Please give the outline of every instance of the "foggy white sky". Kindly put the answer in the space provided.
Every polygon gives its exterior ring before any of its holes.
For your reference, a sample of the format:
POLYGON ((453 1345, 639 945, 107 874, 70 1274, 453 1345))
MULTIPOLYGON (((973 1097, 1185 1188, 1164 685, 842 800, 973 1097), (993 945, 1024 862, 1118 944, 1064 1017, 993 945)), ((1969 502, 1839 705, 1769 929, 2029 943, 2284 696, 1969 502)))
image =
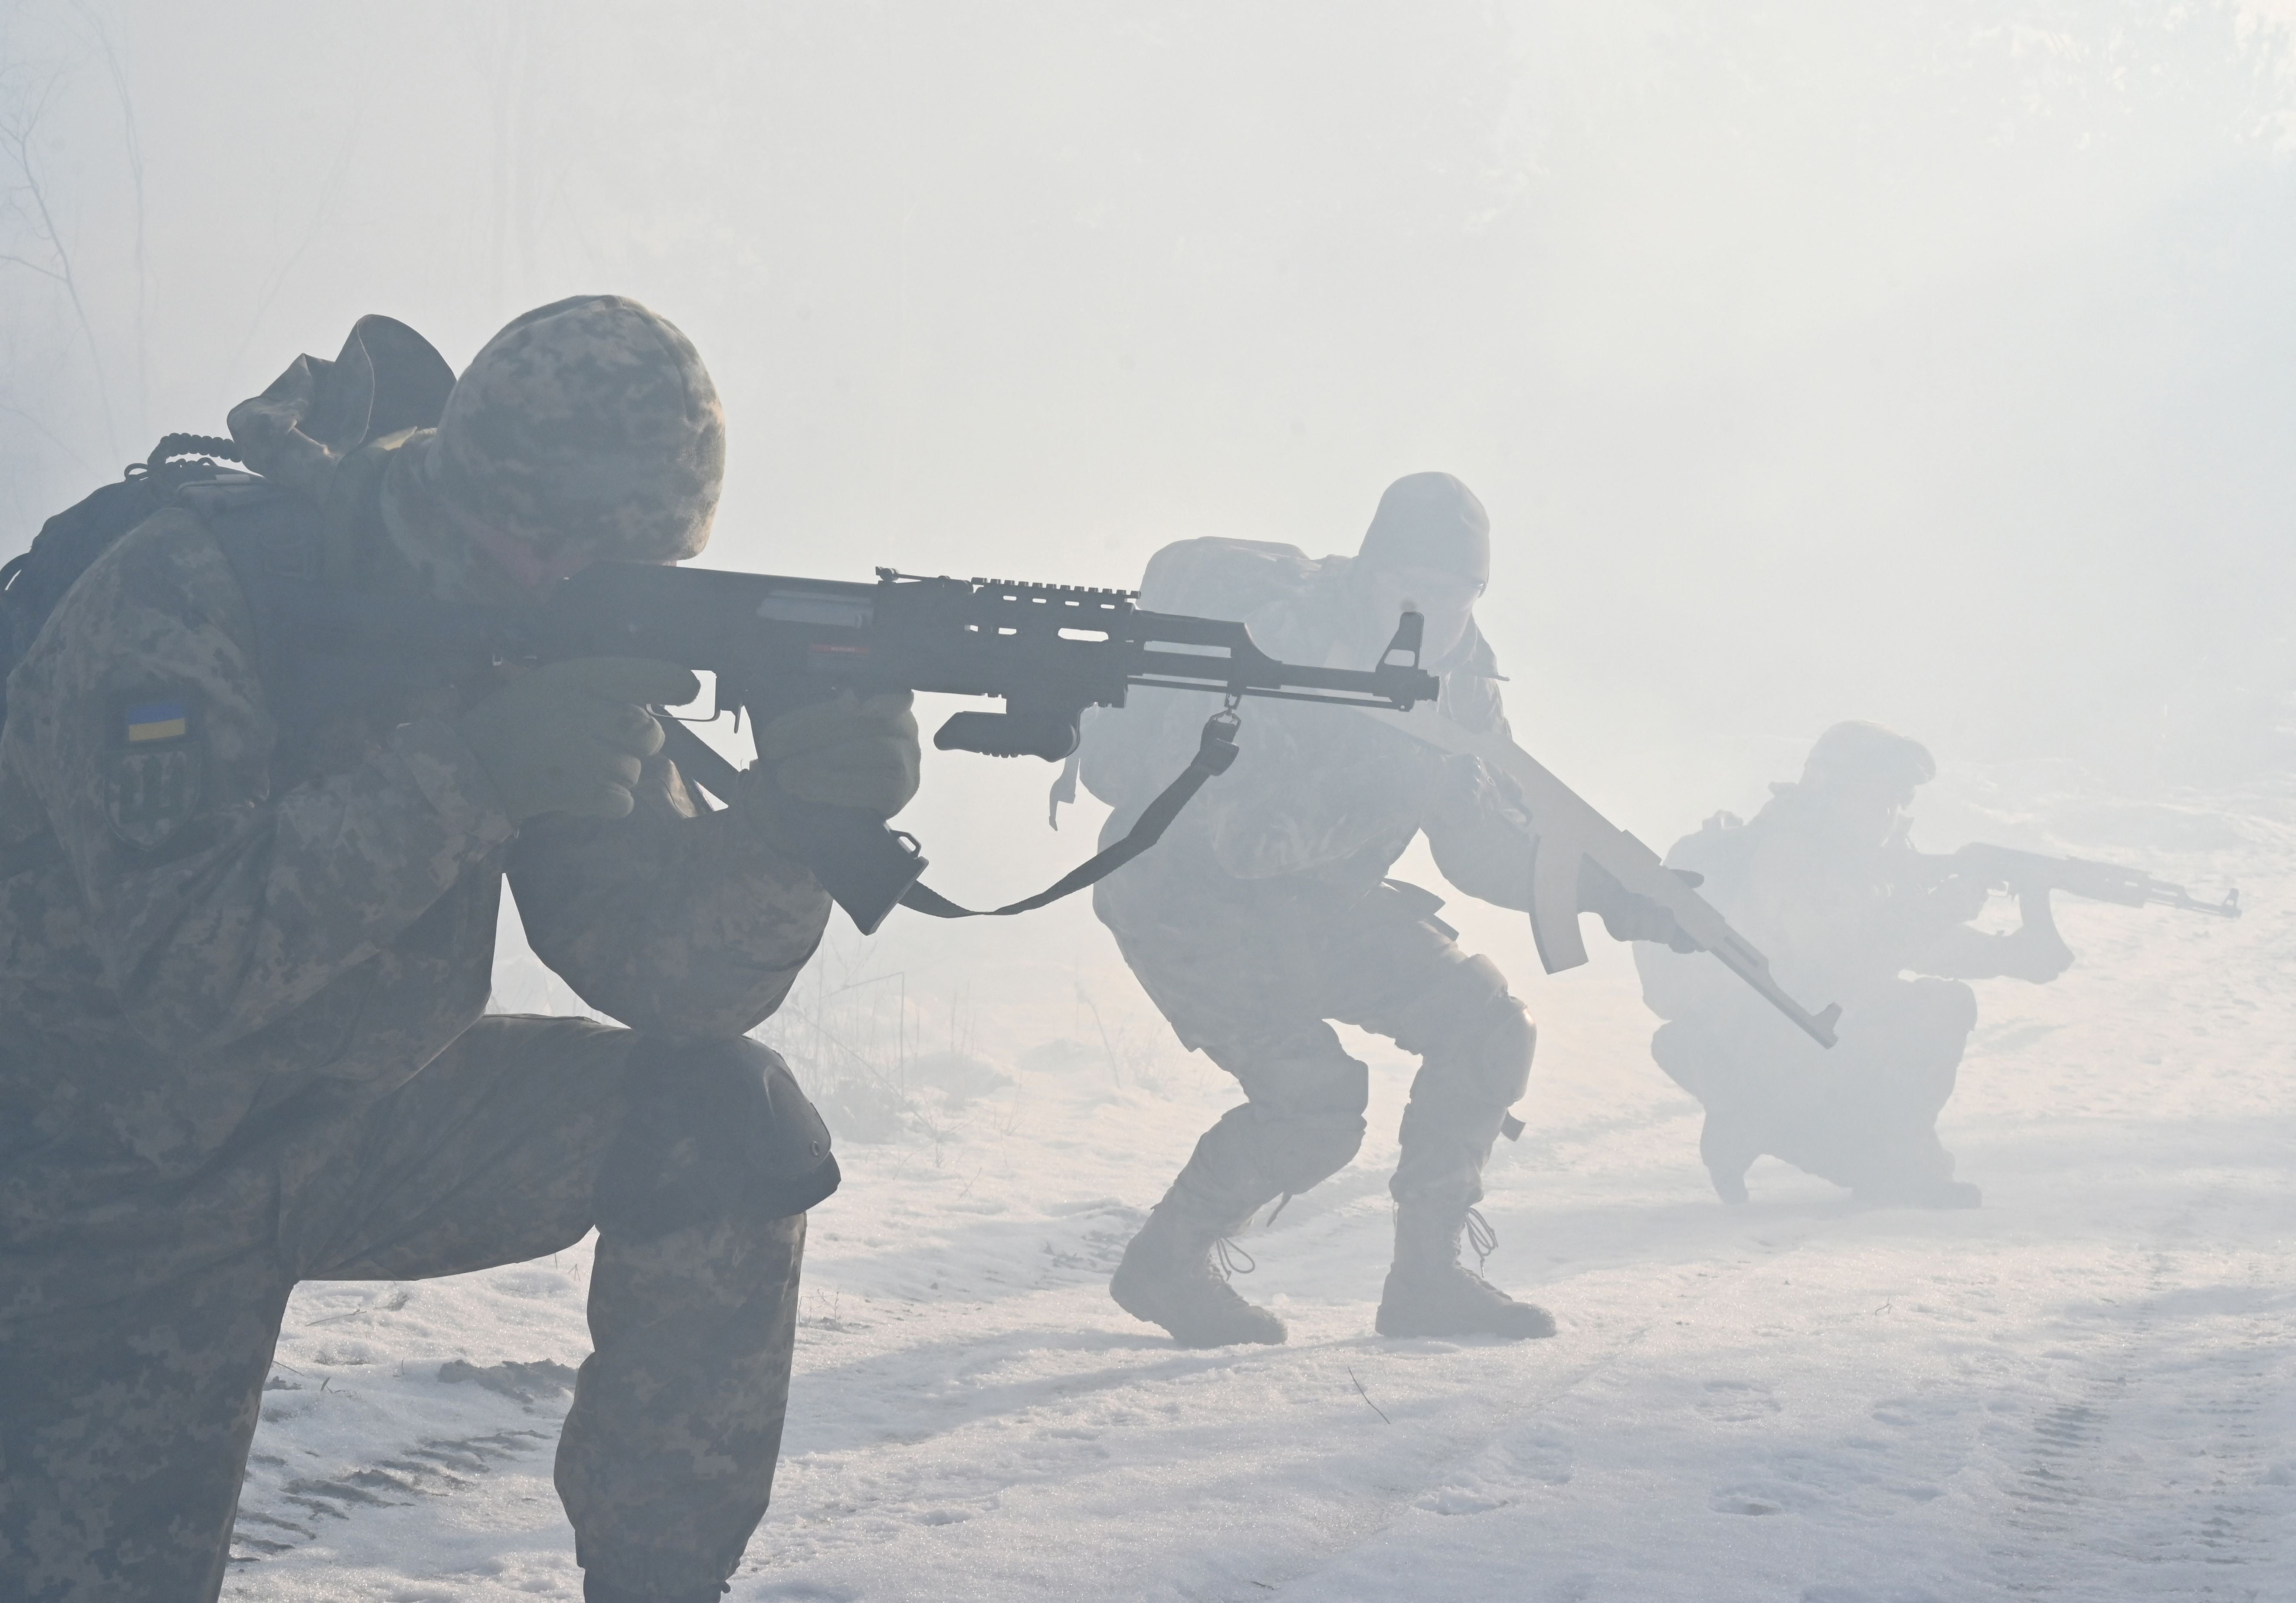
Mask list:
POLYGON ((1163 540, 1217 531, 1349 549, 1387 480, 1427 466, 1459 472, 1490 506, 1500 542, 1486 627, 1500 645, 1519 728, 1596 800, 1643 807, 1656 834, 1792 764, 1796 742, 1844 715, 1895 721, 1952 756, 2075 755, 2138 783, 2259 772, 2286 704, 2296 333, 2285 42, 2238 9, 2105 0, 2085 4, 1225 4, 331 5, 239 0, 201 7, 27 0, 0 8, 0 115, 24 129, 40 194, 0 147, 0 551, 168 429, 210 429, 300 349, 329 356, 358 313, 385 310, 422 327, 457 365, 515 311, 579 290, 635 293, 696 337, 729 404, 734 464, 711 563, 857 577, 872 563, 1128 584, 1163 540), (141 316, 132 168, 114 60, 144 169, 141 316), (57 280, 67 252, 86 327, 57 280))

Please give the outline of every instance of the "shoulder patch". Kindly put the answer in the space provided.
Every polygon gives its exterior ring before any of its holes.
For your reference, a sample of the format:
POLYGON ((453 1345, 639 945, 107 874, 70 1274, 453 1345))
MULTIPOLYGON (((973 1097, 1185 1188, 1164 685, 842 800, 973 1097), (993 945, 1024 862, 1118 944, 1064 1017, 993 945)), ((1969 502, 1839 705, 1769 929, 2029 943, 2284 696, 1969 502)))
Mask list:
POLYGON ((202 798, 205 760, 200 701, 193 691, 152 689, 117 698, 104 757, 104 806, 114 832, 132 847, 149 851, 164 845, 197 814, 202 798))
POLYGON ((170 699, 129 703, 123 711, 123 744, 129 745, 150 744, 189 737, 190 711, 184 701, 170 699))

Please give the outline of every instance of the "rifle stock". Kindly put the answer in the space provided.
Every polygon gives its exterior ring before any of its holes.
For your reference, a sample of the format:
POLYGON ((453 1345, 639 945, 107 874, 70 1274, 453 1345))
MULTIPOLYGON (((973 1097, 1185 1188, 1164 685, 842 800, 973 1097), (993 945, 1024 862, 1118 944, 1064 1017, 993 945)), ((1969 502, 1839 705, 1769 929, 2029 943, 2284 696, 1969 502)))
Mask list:
POLYGON ((1529 810, 1536 836, 1529 912, 1534 940, 1546 972, 1555 973, 1584 964, 1588 957, 1579 923, 1578 879, 1581 860, 1593 860, 1628 891, 1666 907, 1682 930, 1822 1047, 1835 1045, 1839 1005, 1813 1013, 1787 993, 1771 974, 1768 958, 1636 837, 1617 827, 1510 738, 1466 729, 1444 718, 1431 703, 1409 711, 1394 724, 1417 740, 1445 752, 1475 756, 1515 784, 1529 810))

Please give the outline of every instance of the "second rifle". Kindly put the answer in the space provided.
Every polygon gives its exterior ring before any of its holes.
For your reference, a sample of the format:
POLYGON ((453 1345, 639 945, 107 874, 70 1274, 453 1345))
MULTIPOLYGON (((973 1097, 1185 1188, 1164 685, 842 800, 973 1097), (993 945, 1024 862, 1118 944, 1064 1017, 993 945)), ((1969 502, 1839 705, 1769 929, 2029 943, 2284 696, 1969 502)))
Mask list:
POLYGON ((1939 877, 1968 877, 1980 880, 1992 889, 2020 895, 2060 891, 2082 898, 2130 907, 2163 906, 2226 918, 2239 918, 2242 909, 2237 891, 2228 889, 2220 901, 2197 900, 2185 888, 2131 869, 2097 861, 2058 857, 1988 843, 1971 843, 1949 854, 1923 854, 1923 862, 1939 877))

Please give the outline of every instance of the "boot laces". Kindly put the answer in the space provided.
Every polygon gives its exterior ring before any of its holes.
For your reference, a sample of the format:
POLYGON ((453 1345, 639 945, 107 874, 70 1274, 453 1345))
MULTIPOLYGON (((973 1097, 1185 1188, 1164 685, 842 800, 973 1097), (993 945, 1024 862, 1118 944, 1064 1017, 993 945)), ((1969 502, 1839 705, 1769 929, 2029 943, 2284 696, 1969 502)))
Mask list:
POLYGON ((1248 1274, 1256 1271, 1256 1261, 1229 1237, 1222 1237, 1214 1242, 1213 1261, 1218 1278, 1225 1281, 1239 1274, 1248 1274))
POLYGON ((1477 1254, 1479 1275, 1498 1244, 1496 1232, 1477 1208, 1470 1207, 1465 1214, 1465 1229, 1467 1245, 1477 1254))

